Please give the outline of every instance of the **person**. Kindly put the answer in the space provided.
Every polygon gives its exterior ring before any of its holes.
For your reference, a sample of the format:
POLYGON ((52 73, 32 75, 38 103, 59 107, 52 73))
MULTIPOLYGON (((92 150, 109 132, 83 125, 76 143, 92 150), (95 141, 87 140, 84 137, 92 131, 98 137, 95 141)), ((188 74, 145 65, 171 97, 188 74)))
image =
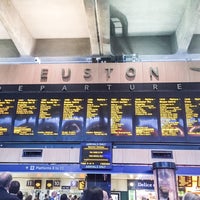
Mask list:
POLYGON ((65 193, 60 196, 60 200, 68 200, 68 198, 66 194, 65 193))
POLYGON ((93 188, 89 188, 85 190, 81 199, 82 200, 103 200, 103 190, 101 188, 97 187, 91 187, 93 188))
POLYGON ((17 197, 17 194, 20 188, 20 182, 16 180, 15 180, 11 181, 11 182, 9 186, 9 193, 13 195, 16 195, 17 197))
POLYGON ((200 200, 200 196, 191 192, 188 192, 183 196, 183 200, 200 200))
POLYGON ((109 200, 108 194, 107 191, 103 190, 103 200, 109 200))
POLYGON ((73 200, 77 200, 78 196, 77 198, 77 195, 74 195, 73 198, 73 200))
POLYGON ((32 200, 32 195, 28 195, 25 199, 26 200, 32 200))
POLYGON ((18 191, 17 193, 17 197, 21 200, 23 200, 23 195, 22 191, 18 191))
POLYGON ((55 200, 57 196, 57 192, 56 191, 52 191, 51 195, 50 200, 55 200))
POLYGON ((73 200, 73 198, 71 194, 69 196, 69 200, 73 200))
POLYGON ((49 194, 45 194, 44 200, 49 200, 48 195, 49 194))
POLYGON ((9 194, 8 192, 10 184, 12 180, 12 176, 11 174, 7 172, 4 172, 0 174, 0 200, 19 200, 19 198, 17 196, 9 194))

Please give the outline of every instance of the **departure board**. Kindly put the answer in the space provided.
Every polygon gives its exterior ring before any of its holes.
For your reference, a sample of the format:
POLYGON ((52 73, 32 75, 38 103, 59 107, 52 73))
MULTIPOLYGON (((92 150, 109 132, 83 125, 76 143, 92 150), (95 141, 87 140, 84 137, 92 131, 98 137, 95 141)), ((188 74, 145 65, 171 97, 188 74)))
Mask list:
POLYGON ((109 125, 108 123, 109 113, 109 109, 108 98, 100 97, 102 98, 92 98, 90 96, 87 100, 86 117, 86 133, 87 135, 100 136, 107 136, 108 134, 108 129, 109 125))
POLYGON ((82 169, 111 169, 112 159, 112 147, 111 143, 82 143, 81 148, 80 165, 82 169))
POLYGON ((135 104, 135 114, 133 118, 134 118, 135 124, 135 130, 136 136, 158 136, 158 110, 156 98, 150 97, 136 97, 134 102, 135 104))
POLYGON ((193 136, 200 136, 200 97, 188 97, 184 99, 186 115, 186 120, 188 135, 193 136))
POLYGON ((183 137, 184 135, 184 127, 182 111, 183 107, 181 103, 181 98, 177 97, 162 97, 164 98, 159 98, 160 112, 161 128, 161 132, 162 136, 171 136, 175 137, 176 136, 183 137))
POLYGON ((15 99, 11 99, 8 98, 4 99, 0 99, 0 136, 8 136, 8 135, 12 130, 12 121, 15 110, 15 99))
MULTIPOLYGON (((200 142, 200 83, 185 83, 184 87, 187 91, 177 90, 170 91, 170 87, 174 84, 158 84, 158 90, 150 91, 151 85, 142 83, 143 84, 134 84, 134 88, 126 84, 113 84, 105 87, 105 84, 90 84, 84 91, 82 84, 50 85, 45 85, 45 90, 38 91, 39 85, 33 86, 27 85, 19 88, 25 88, 25 91, 7 91, 1 85, 0 110, 0 141, 5 142, 33 142, 50 143, 59 142, 57 143, 70 142, 78 143, 87 142, 106 143, 106 142, 123 144, 128 143, 137 143, 141 142, 148 143, 154 143, 159 142, 163 143, 174 142, 196 143, 200 142), (65 89, 59 92, 58 87, 65 89), (34 89, 29 91, 29 88, 34 89)), ((4 86, 10 90, 16 89, 15 85, 4 86)))
POLYGON ((132 102, 131 98, 111 98, 111 106, 110 104, 111 113, 110 117, 111 121, 111 135, 114 136, 132 136, 132 119, 133 109, 132 102))
POLYGON ((49 135, 52 136, 58 135, 59 131, 59 126, 61 115, 61 99, 53 98, 47 98, 49 99, 43 98, 40 102, 39 118, 38 121, 38 134, 49 136, 49 135))
POLYGON ((64 99, 63 111, 62 120, 62 125, 61 134, 66 136, 71 135, 73 136, 74 135, 80 134, 83 128, 84 118, 84 98, 68 98, 64 99))
POLYGON ((14 134, 24 136, 30 135, 34 135, 34 132, 36 124, 37 110, 38 110, 37 105, 37 99, 30 98, 28 99, 18 99, 16 109, 16 113, 14 123, 14 134))

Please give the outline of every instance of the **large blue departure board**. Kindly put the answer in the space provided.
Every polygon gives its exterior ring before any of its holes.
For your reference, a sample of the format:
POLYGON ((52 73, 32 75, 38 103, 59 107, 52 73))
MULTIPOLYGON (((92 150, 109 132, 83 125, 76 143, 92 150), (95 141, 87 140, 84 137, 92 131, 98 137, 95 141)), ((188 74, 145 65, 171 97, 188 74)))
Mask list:
POLYGON ((1 86, 0 97, 0 141, 5 142, 57 142, 120 142, 118 143, 128 142, 132 143, 137 142, 200 142, 200 83, 182 83, 182 90, 178 90, 175 83, 170 84, 158 84, 155 90, 152 89, 151 84, 134 84, 134 87, 129 84, 113 84, 108 86, 104 84, 98 84, 85 87, 82 85, 42 85, 24 85, 22 90, 17 91, 18 85, 9 85, 1 86), (67 91, 62 89, 67 87, 67 91))

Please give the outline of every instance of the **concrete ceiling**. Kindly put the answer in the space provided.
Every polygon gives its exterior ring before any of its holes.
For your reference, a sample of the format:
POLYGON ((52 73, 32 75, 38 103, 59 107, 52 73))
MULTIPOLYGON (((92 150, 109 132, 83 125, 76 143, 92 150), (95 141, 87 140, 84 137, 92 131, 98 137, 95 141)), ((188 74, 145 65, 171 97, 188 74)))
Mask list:
POLYGON ((157 0, 55 0, 0 0, 0 62, 35 62, 35 57, 39 57, 42 62, 47 62, 88 61, 88 58, 95 57, 103 57, 128 55, 135 60, 143 61, 178 60, 200 60, 200 0, 167 0, 163 1, 157 0))

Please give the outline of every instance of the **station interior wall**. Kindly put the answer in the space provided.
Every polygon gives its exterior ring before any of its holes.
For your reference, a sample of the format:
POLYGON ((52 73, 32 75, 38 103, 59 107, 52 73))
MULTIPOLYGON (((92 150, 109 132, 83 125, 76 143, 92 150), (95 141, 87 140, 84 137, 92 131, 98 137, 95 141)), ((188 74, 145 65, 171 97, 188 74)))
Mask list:
MULTIPOLYGON (((152 149, 122 149, 118 148, 112 150, 112 164, 129 164, 138 165, 142 164, 147 165, 152 165, 153 162, 173 162, 177 165, 184 166, 196 166, 200 165, 200 151, 196 150, 172 150, 172 158, 168 159, 166 158, 162 159, 158 159, 152 158, 152 149)), ((43 152, 41 157, 23 157, 22 154, 23 148, 1 148, 1 152, 0 163, 68 163, 79 164, 80 160, 80 148, 46 148, 42 149, 43 152)), ((164 151, 161 148, 160 151, 164 151)))

